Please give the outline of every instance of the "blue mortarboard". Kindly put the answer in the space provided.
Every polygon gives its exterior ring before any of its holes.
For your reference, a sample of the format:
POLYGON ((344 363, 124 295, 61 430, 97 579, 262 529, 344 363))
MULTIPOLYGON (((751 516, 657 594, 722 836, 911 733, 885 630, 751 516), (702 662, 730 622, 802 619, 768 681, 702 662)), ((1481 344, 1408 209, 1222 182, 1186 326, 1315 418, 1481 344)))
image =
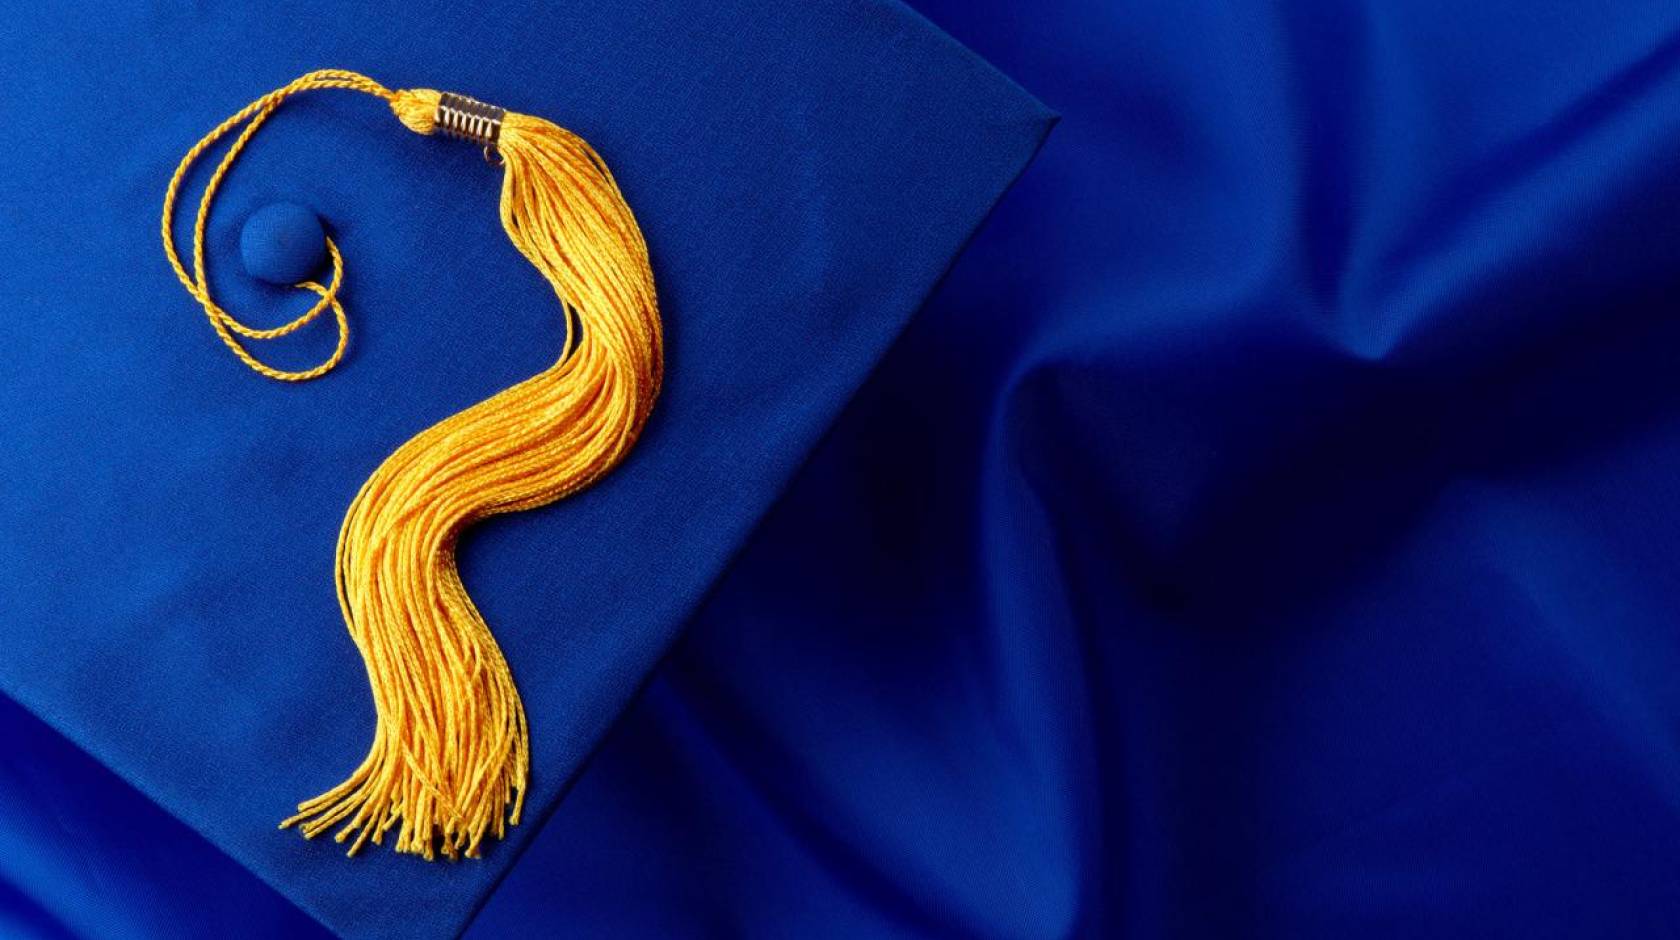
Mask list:
MULTIPOLYGON (((545 367, 565 331, 551 293, 502 236, 494 209, 499 178, 472 151, 394 132, 381 106, 347 97, 301 101, 280 111, 224 183, 208 228, 210 281, 228 305, 288 319, 309 302, 241 274, 241 237, 259 208, 289 202, 317 214, 347 260, 341 297, 355 319, 349 357, 329 379, 292 388, 259 381, 225 355, 162 261, 155 227, 163 185, 184 148, 238 105, 306 70, 350 65, 400 84, 455 88, 568 125, 606 154, 648 238, 668 334, 666 391, 634 457, 597 487, 563 504, 482 524, 461 545, 461 572, 512 664, 532 723, 531 815, 541 818, 782 484, 1043 137, 1049 117, 1034 100, 896 3, 678 3, 581 8, 499 3, 459 12, 306 4, 210 13, 116 12, 94 23, 23 10, 0 67, 17 77, 7 108, 51 120, 11 120, 15 141, 0 156, 11 277, 0 288, 9 365, 0 400, 9 418, 0 455, 0 601, 0 687, 335 930, 354 935, 449 934, 467 920, 536 826, 525 824, 480 862, 436 866, 379 852, 347 862, 336 848, 273 831, 298 800, 338 782, 363 755, 374 720, 362 667, 345 635, 332 591, 332 545, 347 502, 382 458, 418 430, 545 367)), ((318 361, 333 341, 328 328, 299 335, 290 367, 318 361)), ((298 258, 268 255, 282 280, 298 258)), ((297 232, 298 216, 269 234, 297 232)))

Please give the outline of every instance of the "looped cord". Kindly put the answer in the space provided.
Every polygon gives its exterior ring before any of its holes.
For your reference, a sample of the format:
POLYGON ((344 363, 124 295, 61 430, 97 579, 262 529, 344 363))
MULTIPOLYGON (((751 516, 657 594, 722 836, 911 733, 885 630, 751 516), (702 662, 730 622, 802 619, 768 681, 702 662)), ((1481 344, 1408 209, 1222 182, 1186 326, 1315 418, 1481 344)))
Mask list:
POLYGON ((200 303, 219 338, 247 367, 271 379, 294 382, 312 379, 331 371, 341 361, 349 341, 347 316, 337 296, 343 273, 342 256, 330 237, 326 242, 332 265, 332 277, 326 286, 307 280, 295 286, 315 293, 319 299, 309 310, 286 324, 272 328, 254 328, 236 318, 212 299, 207 280, 204 243, 209 211, 220 184, 253 135, 288 98, 305 91, 336 88, 359 91, 391 101, 397 94, 364 75, 344 70, 328 69, 311 72, 245 106, 199 140, 184 156, 167 186, 160 229, 167 259, 185 289, 200 303), (336 346, 326 360, 311 368, 296 371, 275 368, 259 360, 239 339, 266 340, 287 336, 312 322, 327 308, 333 309, 337 330, 336 346), (193 232, 192 271, 188 271, 178 255, 173 234, 175 208, 185 176, 204 152, 243 124, 242 129, 216 167, 199 201, 193 232))

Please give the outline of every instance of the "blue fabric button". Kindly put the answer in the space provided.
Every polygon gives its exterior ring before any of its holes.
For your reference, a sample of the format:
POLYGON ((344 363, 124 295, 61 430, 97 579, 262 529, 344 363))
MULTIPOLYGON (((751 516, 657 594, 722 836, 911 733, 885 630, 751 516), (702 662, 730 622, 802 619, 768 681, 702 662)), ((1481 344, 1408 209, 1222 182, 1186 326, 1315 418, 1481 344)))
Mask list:
POLYGON ((322 266, 326 255, 324 230, 316 214, 308 208, 294 203, 274 203, 260 209, 247 220, 241 232, 240 247, 244 267, 252 277, 276 284, 292 285, 307 279, 322 266))

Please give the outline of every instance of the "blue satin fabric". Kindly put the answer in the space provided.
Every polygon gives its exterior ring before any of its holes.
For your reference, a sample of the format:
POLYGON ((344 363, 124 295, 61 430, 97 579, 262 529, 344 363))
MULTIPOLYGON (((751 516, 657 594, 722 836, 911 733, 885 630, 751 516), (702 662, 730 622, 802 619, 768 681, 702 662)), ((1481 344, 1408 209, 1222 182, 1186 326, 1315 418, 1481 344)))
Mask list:
POLYGON ((515 936, 522 924, 581 925, 622 936, 1303 937, 1660 937, 1680 931, 1680 486, 1680 212, 1680 8, 1636 1, 1605 10, 1569 3, 1016 3, 1009 0, 925 0, 920 7, 1065 115, 1049 142, 718 588, 683 643, 479 922, 485 936, 515 936))
POLYGON ((472 927, 471 936, 1659 937, 1680 926, 1680 578, 1680 317, 1677 312, 1680 109, 1680 9, 1637 0, 1602 9, 1562 2, 1023 4, 1001 0, 921 0, 920 9, 1065 114, 1062 124, 686 628, 685 637, 472 927))

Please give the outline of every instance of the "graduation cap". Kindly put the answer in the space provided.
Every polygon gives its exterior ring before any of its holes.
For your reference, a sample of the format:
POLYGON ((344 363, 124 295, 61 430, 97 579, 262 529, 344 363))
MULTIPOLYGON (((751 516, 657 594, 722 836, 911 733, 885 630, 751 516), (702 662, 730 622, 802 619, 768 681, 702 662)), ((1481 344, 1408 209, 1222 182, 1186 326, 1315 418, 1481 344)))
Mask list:
MULTIPOLYGON (((588 9, 499 3, 428 17, 396 5, 281 4, 259 11, 113 12, 97 24, 24 10, 0 63, 12 75, 49 76, 14 85, 12 105, 51 121, 14 121, 14 145, 0 154, 7 222, 0 235, 18 269, 0 287, 8 309, 5 448, 1 448, 0 688, 336 931, 357 936, 454 933, 513 862, 534 826, 517 826, 475 860, 444 865, 298 840, 273 829, 304 798, 354 773, 382 716, 332 590, 340 525, 364 482, 395 479, 388 458, 485 401, 575 358, 579 343, 628 322, 629 412, 603 465, 538 493, 493 505, 529 509, 461 529, 455 551, 431 544, 415 568, 448 581, 455 565, 495 644, 432 649, 506 693, 490 650, 499 648, 519 693, 474 727, 504 730, 483 786, 468 802, 497 811, 459 822, 420 813, 426 783, 368 815, 351 839, 420 818, 400 847, 472 849, 522 794, 540 821, 776 493, 1043 137, 1049 116, 1033 99, 898 4, 684 3, 588 9), (239 310, 248 333, 285 332, 285 346, 255 362, 284 378, 337 366, 317 381, 277 386, 226 356, 158 254, 158 203, 184 151, 253 97, 267 126, 246 142, 203 216, 204 264, 180 269, 225 339, 250 340, 215 312, 239 310), (261 95, 299 75, 384 97, 410 127, 435 122, 489 144, 509 166, 488 168, 474 150, 401 133, 361 95, 310 95, 264 112, 261 95), (498 215, 501 195, 546 171, 617 219, 600 167, 608 164, 639 227, 535 219, 562 204, 532 191, 498 215), (618 319, 595 322, 562 267, 594 243, 631 287, 618 319), (537 119, 591 145, 533 169, 502 134, 537 119), (283 280, 311 266, 311 250, 327 250, 332 273, 301 294, 237 274, 241 254, 255 275, 283 280), (467 90, 527 118, 432 94, 399 93, 360 74, 314 71, 345 64, 397 85, 467 90), (528 719, 529 774, 512 710, 519 700, 528 719)), ((448 461, 403 478, 397 518, 431 512, 448 461)), ((215 143, 179 176, 185 191, 207 191, 215 143)), ((354 823, 358 810, 328 799, 311 816, 354 823)), ((385 528, 370 522, 362 548, 372 554, 385 528)), ((197 226, 183 221, 169 230, 185 245, 197 226)))

